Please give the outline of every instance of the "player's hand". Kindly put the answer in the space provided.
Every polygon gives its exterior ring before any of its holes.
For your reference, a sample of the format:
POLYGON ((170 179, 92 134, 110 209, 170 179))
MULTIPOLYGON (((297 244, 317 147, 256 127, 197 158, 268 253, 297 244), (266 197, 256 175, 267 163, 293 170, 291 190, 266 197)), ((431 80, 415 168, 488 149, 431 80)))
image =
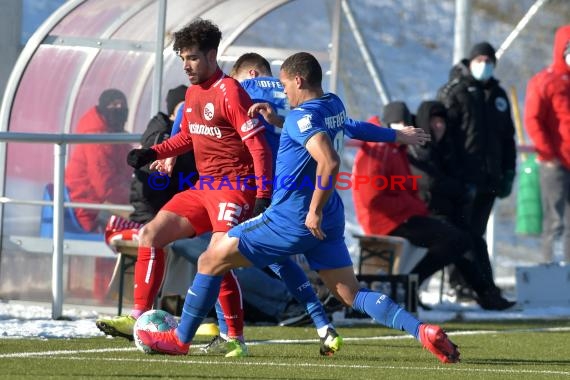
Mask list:
POLYGON ((306 218, 305 225, 309 230, 313 236, 322 241, 326 236, 324 232, 321 227, 322 219, 322 212, 313 212, 309 210, 306 218))
POLYGON ((422 145, 427 142, 431 141, 431 137, 429 133, 425 132, 422 128, 415 128, 410 126, 406 126, 401 129, 396 130, 396 142, 398 143, 410 145, 415 145, 417 144, 422 145))
POLYGON ((128 165, 136 169, 138 169, 150 163, 155 160, 157 156, 157 152, 150 148, 143 148, 141 149, 134 149, 129 152, 127 156, 127 161, 128 165))
POLYGON ((152 170, 156 170, 162 173, 164 173, 171 177, 173 170, 173 169, 176 162, 176 157, 170 157, 165 159, 159 160, 157 160, 151 163, 150 168, 152 170))
POLYGON ((264 212, 269 206, 271 202, 271 198, 256 198, 254 207, 252 217, 254 217, 264 212))
POLYGON ((164 162, 164 170, 170 177, 172 174, 173 170, 176 163, 177 158, 176 156, 174 157, 170 157, 165 159, 164 162))
POLYGON ((248 113, 248 117, 256 117, 260 115, 270 124, 280 128, 283 126, 283 117, 279 116, 271 104, 267 103, 255 103, 249 108, 248 113))

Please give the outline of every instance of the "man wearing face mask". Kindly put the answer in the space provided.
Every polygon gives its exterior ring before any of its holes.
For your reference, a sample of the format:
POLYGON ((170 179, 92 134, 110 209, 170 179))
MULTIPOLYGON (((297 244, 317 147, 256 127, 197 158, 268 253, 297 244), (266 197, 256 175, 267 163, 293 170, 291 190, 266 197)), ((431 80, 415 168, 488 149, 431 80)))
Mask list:
POLYGON ((551 65, 537 73, 528 83, 525 104, 525 127, 536 148, 540 165, 540 175, 543 217, 543 262, 550 263, 554 260, 553 245, 557 239, 562 239, 563 257, 566 262, 570 264, 570 25, 566 25, 559 28, 555 34, 553 50, 553 60, 551 65))
MULTIPOLYGON (((65 182, 72 202, 125 204, 129 203, 129 192, 132 170, 124 161, 131 147, 129 144, 78 144, 73 147, 65 172, 65 182)), ((122 91, 115 89, 107 89, 101 93, 97 105, 89 109, 79 120, 75 133, 119 133, 124 132, 124 126, 128 116, 127 99, 122 91)), ((79 223, 86 232, 102 232, 111 213, 107 211, 79 209, 74 210, 79 223)), ((119 211, 113 209, 112 213, 128 218, 128 213, 119 211)))
MULTIPOLYGON (((438 92, 438 98, 448 109, 448 128, 458 154, 458 160, 461 170, 463 182, 466 188, 474 189, 475 194, 472 199, 471 214, 467 223, 467 227, 473 238, 474 248, 482 253, 488 251, 483 237, 489 216, 496 198, 506 198, 511 192, 515 173, 516 153, 513 121, 511 115, 511 109, 507 94, 493 75, 496 64, 495 49, 487 42, 480 42, 473 46, 467 59, 463 59, 452 68, 449 81, 438 92)), ((452 272, 450 283, 457 286, 462 293, 462 283, 452 272)), ((486 268, 485 273, 492 273, 490 268, 486 268)))

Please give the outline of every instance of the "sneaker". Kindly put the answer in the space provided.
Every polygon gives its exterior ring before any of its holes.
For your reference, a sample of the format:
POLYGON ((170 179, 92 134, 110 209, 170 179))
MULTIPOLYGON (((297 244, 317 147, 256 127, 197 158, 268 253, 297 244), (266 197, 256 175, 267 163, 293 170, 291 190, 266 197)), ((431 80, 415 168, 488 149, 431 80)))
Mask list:
POLYGON ((443 330, 438 325, 422 324, 420 327, 419 337, 422 344, 427 349, 439 359, 443 363, 456 363, 460 361, 460 354, 455 344, 451 342, 443 330))
POLYGON ((107 335, 115 337, 121 337, 133 341, 133 331, 136 320, 135 318, 129 315, 130 316, 118 316, 113 318, 107 319, 100 319, 96 320, 96 325, 98 329, 107 335))
POLYGON ((155 352, 171 355, 184 355, 188 354, 190 343, 182 343, 178 338, 175 332, 175 328, 164 332, 155 332, 142 330, 138 330, 137 335, 142 343, 150 348, 155 352))
POLYGON ((223 338, 219 335, 215 335, 212 339, 209 344, 204 347, 200 349, 203 353, 225 353, 226 351, 226 346, 227 340, 223 338))
POLYGON ((248 351, 247 347, 245 343, 238 339, 229 339, 226 343, 226 349, 227 353, 226 353, 225 357, 247 357, 248 355, 248 351))
POLYGON ((333 328, 328 328, 325 338, 321 338, 320 354, 324 356, 331 356, 341 348, 343 344, 343 339, 333 328))

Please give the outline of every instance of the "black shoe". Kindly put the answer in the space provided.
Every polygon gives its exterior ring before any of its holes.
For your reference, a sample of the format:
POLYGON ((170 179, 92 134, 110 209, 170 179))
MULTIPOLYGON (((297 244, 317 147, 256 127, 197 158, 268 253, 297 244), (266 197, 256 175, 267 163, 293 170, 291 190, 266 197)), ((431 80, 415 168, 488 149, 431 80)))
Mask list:
POLYGON ((516 304, 516 302, 505 299, 498 288, 494 288, 483 293, 476 298, 477 303, 484 309, 487 310, 502 311, 510 308, 516 304))

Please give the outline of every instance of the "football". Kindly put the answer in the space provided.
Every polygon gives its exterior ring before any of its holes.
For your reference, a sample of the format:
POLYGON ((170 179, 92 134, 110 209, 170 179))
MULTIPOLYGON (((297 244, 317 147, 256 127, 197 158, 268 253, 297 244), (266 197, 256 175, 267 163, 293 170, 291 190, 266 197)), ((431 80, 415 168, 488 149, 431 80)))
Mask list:
POLYGON ((141 351, 148 354, 157 353, 149 347, 143 344, 138 336, 138 330, 151 331, 167 331, 176 328, 178 324, 174 316, 163 310, 149 310, 141 315, 137 320, 134 326, 134 331, 133 331, 135 346, 141 351))

